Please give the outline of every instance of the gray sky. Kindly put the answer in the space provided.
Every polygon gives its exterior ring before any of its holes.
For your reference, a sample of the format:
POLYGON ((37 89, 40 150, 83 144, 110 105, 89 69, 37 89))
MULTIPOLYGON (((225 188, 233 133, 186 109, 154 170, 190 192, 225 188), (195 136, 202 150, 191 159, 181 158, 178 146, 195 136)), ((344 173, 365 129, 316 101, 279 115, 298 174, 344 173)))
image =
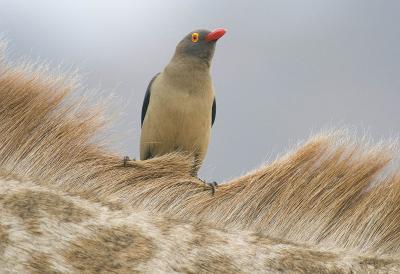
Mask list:
POLYGON ((84 85, 91 89, 102 89, 104 96, 113 92, 121 107, 119 120, 113 131, 124 137, 117 145, 121 154, 138 155, 140 128, 140 113, 143 97, 149 80, 167 64, 179 40, 190 31, 199 28, 227 28, 228 32, 218 43, 213 63, 212 72, 217 98, 217 116, 207 157, 200 174, 203 178, 220 181, 240 175, 283 152, 291 145, 322 128, 344 126, 355 128, 361 135, 365 129, 375 138, 399 136, 400 128, 400 1, 305 0, 247 1, 161 1, 92 1, 42 0, 30 1, 0 0, 0 33, 9 40, 9 46, 14 56, 28 56, 34 60, 48 60, 55 66, 61 62, 67 67, 74 66, 79 68, 83 76, 84 85))

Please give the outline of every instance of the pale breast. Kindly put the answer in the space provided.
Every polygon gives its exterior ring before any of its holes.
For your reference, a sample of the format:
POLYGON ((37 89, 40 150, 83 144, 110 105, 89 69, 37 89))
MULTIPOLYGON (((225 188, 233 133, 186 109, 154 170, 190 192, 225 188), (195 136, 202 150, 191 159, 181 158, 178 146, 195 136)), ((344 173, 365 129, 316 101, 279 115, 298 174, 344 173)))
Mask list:
POLYGON ((200 85, 196 83, 190 86, 187 85, 183 88, 165 81, 164 82, 162 76, 153 83, 149 105, 143 125, 141 137, 141 158, 144 160, 149 152, 153 156, 161 155, 178 150, 182 150, 196 153, 201 161, 204 158, 209 142, 211 126, 211 112, 214 95, 213 90, 211 85, 200 85))

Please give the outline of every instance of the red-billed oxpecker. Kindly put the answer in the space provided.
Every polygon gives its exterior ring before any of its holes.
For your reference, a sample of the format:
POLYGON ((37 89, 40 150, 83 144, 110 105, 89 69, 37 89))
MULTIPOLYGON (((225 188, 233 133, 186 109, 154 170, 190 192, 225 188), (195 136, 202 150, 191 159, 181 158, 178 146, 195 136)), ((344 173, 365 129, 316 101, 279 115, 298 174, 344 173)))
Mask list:
POLYGON ((210 132, 216 116, 216 103, 210 71, 210 66, 214 53, 217 40, 225 34, 225 29, 220 28, 212 31, 204 30, 195 30, 184 37, 179 43, 171 60, 162 72, 153 77, 148 86, 143 102, 141 120, 140 159, 144 160, 176 151, 192 152, 198 164, 193 173, 197 176, 198 168, 205 158, 210 138, 210 132))

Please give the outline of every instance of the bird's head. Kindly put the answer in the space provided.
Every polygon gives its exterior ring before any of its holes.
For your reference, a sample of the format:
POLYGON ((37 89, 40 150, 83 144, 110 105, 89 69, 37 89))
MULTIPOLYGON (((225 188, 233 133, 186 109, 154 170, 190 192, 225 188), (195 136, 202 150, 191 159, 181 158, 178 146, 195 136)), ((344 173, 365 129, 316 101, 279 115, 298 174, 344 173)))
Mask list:
POLYGON ((225 34, 226 30, 222 28, 219 28, 212 31, 202 29, 193 31, 186 35, 179 43, 176 48, 175 57, 184 57, 188 56, 199 60, 209 65, 213 57, 215 47, 217 40, 225 34))

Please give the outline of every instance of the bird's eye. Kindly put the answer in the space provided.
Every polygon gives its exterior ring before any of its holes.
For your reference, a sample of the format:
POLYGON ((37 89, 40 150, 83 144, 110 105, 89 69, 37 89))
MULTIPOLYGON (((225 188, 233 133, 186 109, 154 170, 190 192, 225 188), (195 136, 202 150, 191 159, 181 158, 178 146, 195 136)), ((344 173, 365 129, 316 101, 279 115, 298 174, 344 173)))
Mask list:
POLYGON ((197 33, 192 33, 192 37, 191 38, 192 42, 196 43, 197 41, 198 43, 199 38, 199 34, 197 33))

